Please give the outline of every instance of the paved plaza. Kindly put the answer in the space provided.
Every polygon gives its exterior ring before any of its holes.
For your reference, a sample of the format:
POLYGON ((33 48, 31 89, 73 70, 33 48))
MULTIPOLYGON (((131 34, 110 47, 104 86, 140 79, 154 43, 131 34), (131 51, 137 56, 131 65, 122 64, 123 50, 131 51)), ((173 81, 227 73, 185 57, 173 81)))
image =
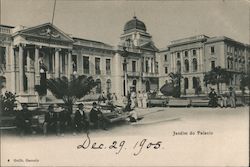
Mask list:
POLYGON ((165 108, 155 107, 147 109, 136 109, 140 117, 144 118, 138 122, 133 124, 127 123, 117 125, 110 127, 108 131, 100 130, 91 130, 88 137, 85 132, 75 136, 71 134, 67 134, 63 137, 59 136, 49 136, 45 137, 41 135, 27 136, 23 137, 3 135, 1 137, 1 165, 6 166, 13 166, 27 165, 31 166, 54 165, 75 166, 86 165, 127 166, 153 166, 151 164, 165 166, 248 166, 249 130, 249 107, 240 107, 235 109, 229 108, 165 108), (92 157, 98 157, 97 159, 92 157))

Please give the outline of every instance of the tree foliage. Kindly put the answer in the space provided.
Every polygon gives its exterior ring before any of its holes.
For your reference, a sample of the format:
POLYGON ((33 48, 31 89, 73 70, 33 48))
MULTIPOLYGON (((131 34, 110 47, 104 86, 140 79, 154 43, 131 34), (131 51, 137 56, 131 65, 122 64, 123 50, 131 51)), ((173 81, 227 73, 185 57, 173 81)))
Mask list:
POLYGON ((167 83, 160 88, 161 93, 167 96, 172 96, 178 98, 180 97, 181 93, 181 81, 182 77, 181 73, 170 73, 169 76, 171 80, 171 82, 169 83, 167 83))
POLYGON ((232 76, 232 72, 228 71, 227 70, 222 68, 219 66, 216 67, 210 71, 206 73, 205 72, 204 81, 205 85, 207 86, 208 84, 217 85, 217 90, 218 94, 220 91, 219 86, 222 82, 223 83, 229 84, 232 79, 233 75, 232 76))
POLYGON ((72 110, 72 106, 76 101, 76 100, 80 99, 86 95, 90 93, 91 89, 95 87, 96 85, 96 83, 92 77, 88 77, 84 75, 77 77, 73 77, 73 78, 69 80, 69 79, 65 77, 57 78, 52 78, 47 80, 47 87, 57 99, 62 99, 67 107, 69 107, 70 110, 72 110))
POLYGON ((249 72, 246 76, 246 74, 242 74, 241 76, 240 83, 240 88, 242 92, 243 95, 245 93, 245 89, 247 86, 249 91, 250 89, 250 74, 249 72))
POLYGON ((1 111, 5 114, 9 113, 10 115, 14 110, 16 100, 16 96, 17 98, 16 94, 15 94, 11 92, 7 91, 2 95, 0 95, 0 105, 1 111))

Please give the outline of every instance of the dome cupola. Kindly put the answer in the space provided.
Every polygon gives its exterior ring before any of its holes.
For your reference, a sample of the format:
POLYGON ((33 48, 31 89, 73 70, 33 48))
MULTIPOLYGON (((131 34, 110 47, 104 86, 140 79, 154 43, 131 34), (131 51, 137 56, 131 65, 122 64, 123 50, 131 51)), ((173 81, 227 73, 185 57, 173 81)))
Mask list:
POLYGON ((146 31, 146 27, 144 23, 142 21, 138 20, 136 16, 134 16, 133 19, 127 22, 124 27, 124 31, 125 33, 129 31, 130 30, 136 29, 139 30, 146 31))

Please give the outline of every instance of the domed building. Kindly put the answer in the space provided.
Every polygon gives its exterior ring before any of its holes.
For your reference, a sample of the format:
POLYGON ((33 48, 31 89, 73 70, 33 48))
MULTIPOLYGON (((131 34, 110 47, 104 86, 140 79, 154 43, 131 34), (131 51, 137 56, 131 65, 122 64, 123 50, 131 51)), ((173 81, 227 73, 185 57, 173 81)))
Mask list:
POLYGON ((118 50, 117 54, 121 56, 114 57, 114 61, 115 59, 119 63, 115 63, 116 69, 120 68, 122 63, 123 68, 119 75, 117 75, 115 83, 119 83, 116 92, 120 92, 118 91, 121 90, 121 84, 123 89, 119 94, 121 95, 125 95, 129 92, 134 91, 136 92, 141 91, 150 92, 158 90, 158 63, 156 60, 156 54, 158 50, 155 46, 152 40, 152 36, 148 33, 145 23, 135 16, 126 23, 124 27, 123 32, 120 37, 120 42, 118 46, 118 50), (124 49, 126 54, 124 56, 124 49))
POLYGON ((156 62, 156 53, 158 50, 153 44, 152 37, 147 31, 146 25, 135 16, 124 25, 122 33, 120 37, 120 43, 115 47, 105 43, 82 38, 69 36, 69 35, 50 23, 43 24, 30 27, 20 26, 15 27, 0 25, 0 34, 4 41, 0 45, 1 60, 0 65, 0 78, 5 82, 1 85, 7 90, 17 94, 19 102, 36 103, 37 101, 44 102, 57 100, 48 89, 44 86, 44 96, 40 98, 34 88, 36 87, 45 85, 47 79, 62 77, 72 78, 72 76, 78 76, 82 75, 91 76, 97 81, 97 87, 92 90, 89 98, 94 99, 99 96, 102 92, 106 93, 116 93, 118 99, 132 91, 153 91, 158 89, 158 62, 156 62))

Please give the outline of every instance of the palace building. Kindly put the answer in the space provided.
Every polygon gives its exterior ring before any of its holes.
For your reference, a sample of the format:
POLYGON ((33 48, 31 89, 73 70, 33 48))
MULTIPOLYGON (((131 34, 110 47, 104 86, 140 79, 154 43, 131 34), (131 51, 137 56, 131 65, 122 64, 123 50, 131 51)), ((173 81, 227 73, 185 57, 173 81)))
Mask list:
MULTIPOLYGON (((120 42, 117 46, 113 46, 97 41, 73 37, 69 35, 50 23, 47 23, 32 27, 19 26, 15 27, 3 25, 0 25, 0 64, 1 90, 7 90, 17 94, 20 102, 36 102, 37 96, 34 86, 42 84, 47 78, 55 78, 64 76, 69 78, 73 75, 83 75, 92 76, 98 84, 92 94, 98 95, 103 92, 108 93, 116 93, 119 99, 130 91, 150 91, 159 89, 158 74, 158 63, 156 57, 158 50, 155 46, 151 36, 147 31, 145 24, 135 17, 126 23, 120 38, 120 42)), ((53 95, 47 90, 47 98, 53 98, 53 95)))
POLYGON ((250 64, 250 45, 241 43, 227 37, 210 37, 203 35, 199 35, 191 37, 172 41, 170 45, 163 49, 159 53, 158 60, 160 68, 159 69, 159 87, 160 87, 170 80, 169 73, 175 73, 179 72, 182 76, 181 83, 181 94, 186 95, 207 94, 209 90, 207 85, 207 88, 204 83, 204 76, 206 72, 211 71, 214 67, 219 66, 233 73, 233 78, 229 85, 223 84, 221 86, 221 91, 227 91, 230 86, 234 87, 237 90, 239 90, 241 74, 249 72, 250 64))

